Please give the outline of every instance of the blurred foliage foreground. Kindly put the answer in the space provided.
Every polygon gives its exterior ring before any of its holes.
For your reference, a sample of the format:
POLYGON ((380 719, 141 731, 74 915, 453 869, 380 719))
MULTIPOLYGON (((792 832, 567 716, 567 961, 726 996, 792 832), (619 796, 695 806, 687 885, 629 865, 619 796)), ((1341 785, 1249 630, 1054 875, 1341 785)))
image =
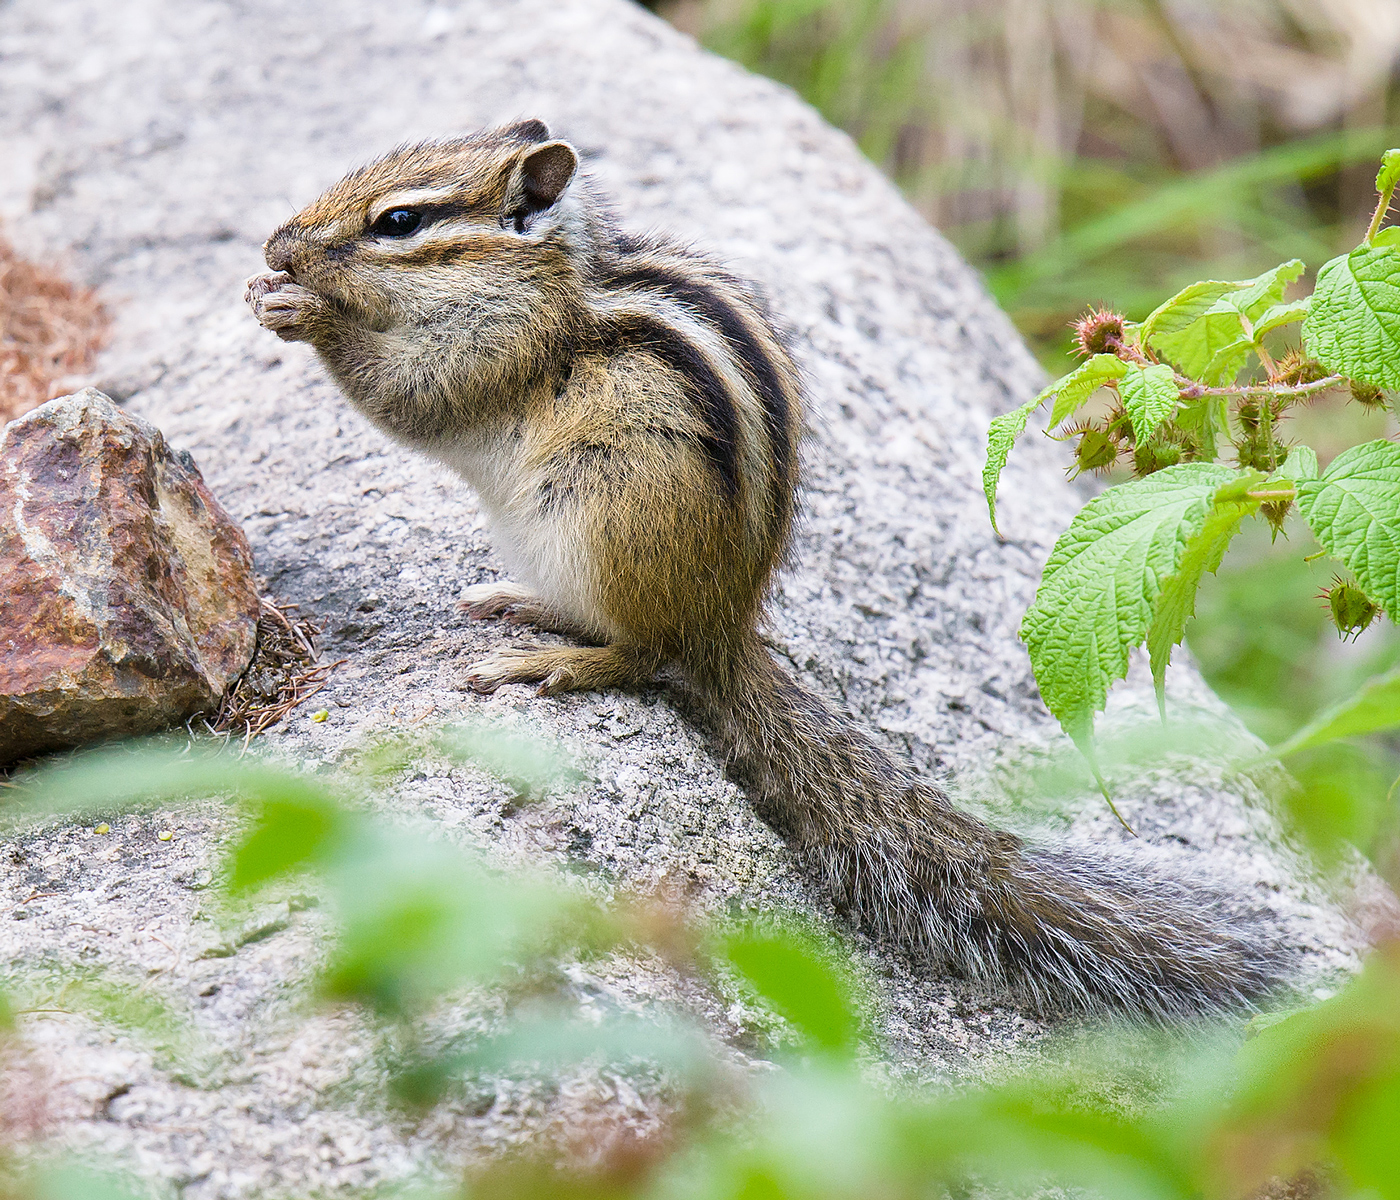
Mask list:
MULTIPOLYGON (((213 885, 230 910, 290 887, 312 891, 337 931, 309 982, 313 1003, 354 1007, 395 1047, 384 1118, 406 1120, 502 1078, 570 1078, 590 1071, 629 1081, 659 1116, 651 1131, 569 1131, 482 1167, 463 1181, 429 1177, 382 1195, 528 1197, 842 1198, 1043 1195, 1050 1186, 1115 1199, 1255 1196, 1268 1180, 1291 1180, 1292 1195, 1400 1197, 1400 942, 1379 947, 1360 976, 1327 1001, 1238 1024, 1172 1030, 1114 1027, 1045 1051, 1035 1069, 1007 1069, 985 1086, 930 1089, 890 1080, 875 1043, 872 990, 835 937, 796 921, 738 915, 698 922, 651 896, 602 898, 589 881, 556 873, 509 874, 423 830, 376 816, 375 798, 391 775, 425 751, 424 744, 380 744, 337 777, 292 771, 252 756, 232 760, 191 745, 102 750, 18 778, 6 811, 12 833, 209 796, 226 797, 236 835, 213 885), (728 1051, 679 1016, 582 1006, 566 984, 568 967, 620 956, 647 958, 708 988, 722 1004, 760 1013, 748 1059, 728 1051), (453 1003, 490 1018, 450 1037, 426 1033, 453 1003)), ((57 1006, 161 1047, 157 1062, 181 1079, 198 1078, 198 1022, 149 988, 74 970, 58 1003, 12 963, 5 1054, 23 1055, 24 1010, 57 1006)), ((568 767, 550 750, 479 725, 436 733, 430 751, 495 772, 526 798, 571 785, 568 767)), ((44 1163, 42 1143, 6 1146, 0 1195, 31 1200, 150 1195, 149 1187, 44 1163)))

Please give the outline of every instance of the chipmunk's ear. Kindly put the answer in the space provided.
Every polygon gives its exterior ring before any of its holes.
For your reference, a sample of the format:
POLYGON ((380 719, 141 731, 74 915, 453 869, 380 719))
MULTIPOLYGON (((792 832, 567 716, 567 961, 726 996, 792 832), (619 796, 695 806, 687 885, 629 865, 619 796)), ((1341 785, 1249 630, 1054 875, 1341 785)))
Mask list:
POLYGON ((515 122, 501 130, 502 135, 522 142, 535 143, 547 141, 551 136, 547 124, 538 118, 522 120, 515 122))
POLYGON ((507 201, 501 220, 502 225, 513 222, 518 232, 524 232, 531 218, 555 205, 578 170, 578 154, 567 142, 555 140, 534 146, 522 155, 513 173, 507 201))

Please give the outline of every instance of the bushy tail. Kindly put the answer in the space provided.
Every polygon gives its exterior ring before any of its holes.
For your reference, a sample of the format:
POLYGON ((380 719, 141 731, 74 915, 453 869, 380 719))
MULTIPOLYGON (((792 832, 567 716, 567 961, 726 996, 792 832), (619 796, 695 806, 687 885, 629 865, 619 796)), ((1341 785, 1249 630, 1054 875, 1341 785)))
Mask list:
POLYGON ((721 740, 730 768, 760 813, 824 876, 839 905, 871 933, 937 957, 967 977, 1011 990, 1042 1009, 1085 1012, 1128 1011, 1155 1017, 1195 1016, 1248 1005, 1279 985, 1292 963, 1270 920, 1243 912, 1239 896, 1212 879, 1163 877, 1144 851, 1031 846, 954 808, 942 790, 923 780, 794 681, 758 643, 752 643, 722 680, 692 681, 699 715, 721 740))

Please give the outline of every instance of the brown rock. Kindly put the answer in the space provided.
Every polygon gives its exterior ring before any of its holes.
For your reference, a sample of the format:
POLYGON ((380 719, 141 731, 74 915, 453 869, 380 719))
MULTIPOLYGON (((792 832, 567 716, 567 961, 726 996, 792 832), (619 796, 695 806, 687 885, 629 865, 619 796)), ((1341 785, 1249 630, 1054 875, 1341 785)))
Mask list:
POLYGON ((0 440, 0 763, 43 750, 158 730, 216 704, 226 688, 246 668, 253 654, 258 606, 251 551, 243 532, 213 497, 188 453, 172 453, 160 432, 91 388, 47 403, 5 426, 0 440))

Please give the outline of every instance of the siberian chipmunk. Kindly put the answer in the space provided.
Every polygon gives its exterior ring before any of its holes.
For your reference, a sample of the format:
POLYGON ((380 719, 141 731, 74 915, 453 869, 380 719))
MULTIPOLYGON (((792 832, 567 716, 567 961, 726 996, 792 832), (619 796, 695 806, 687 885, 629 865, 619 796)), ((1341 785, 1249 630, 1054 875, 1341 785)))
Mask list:
POLYGON ((455 468, 478 492, 500 554, 516 580, 468 587, 463 600, 472 618, 506 616, 575 638, 580 646, 504 650, 470 666, 469 682, 486 692, 508 683, 537 683, 542 694, 644 686, 664 667, 676 674, 758 812, 822 875, 840 907, 871 932, 1046 1009, 1189 1016, 1251 1002, 1274 987, 1290 965, 1265 922, 1237 918, 1230 893, 1215 882, 1164 878, 1140 852, 1028 844, 953 807, 944 793, 795 681, 764 648, 756 631, 775 569, 788 551, 793 521, 803 395, 797 369, 753 289, 711 261, 670 240, 621 233, 579 172, 579 154, 536 119, 450 141, 405 147, 351 173, 274 232, 264 247, 269 273, 250 279, 246 297, 260 323, 283 339, 309 342, 351 403, 392 437, 455 468))

